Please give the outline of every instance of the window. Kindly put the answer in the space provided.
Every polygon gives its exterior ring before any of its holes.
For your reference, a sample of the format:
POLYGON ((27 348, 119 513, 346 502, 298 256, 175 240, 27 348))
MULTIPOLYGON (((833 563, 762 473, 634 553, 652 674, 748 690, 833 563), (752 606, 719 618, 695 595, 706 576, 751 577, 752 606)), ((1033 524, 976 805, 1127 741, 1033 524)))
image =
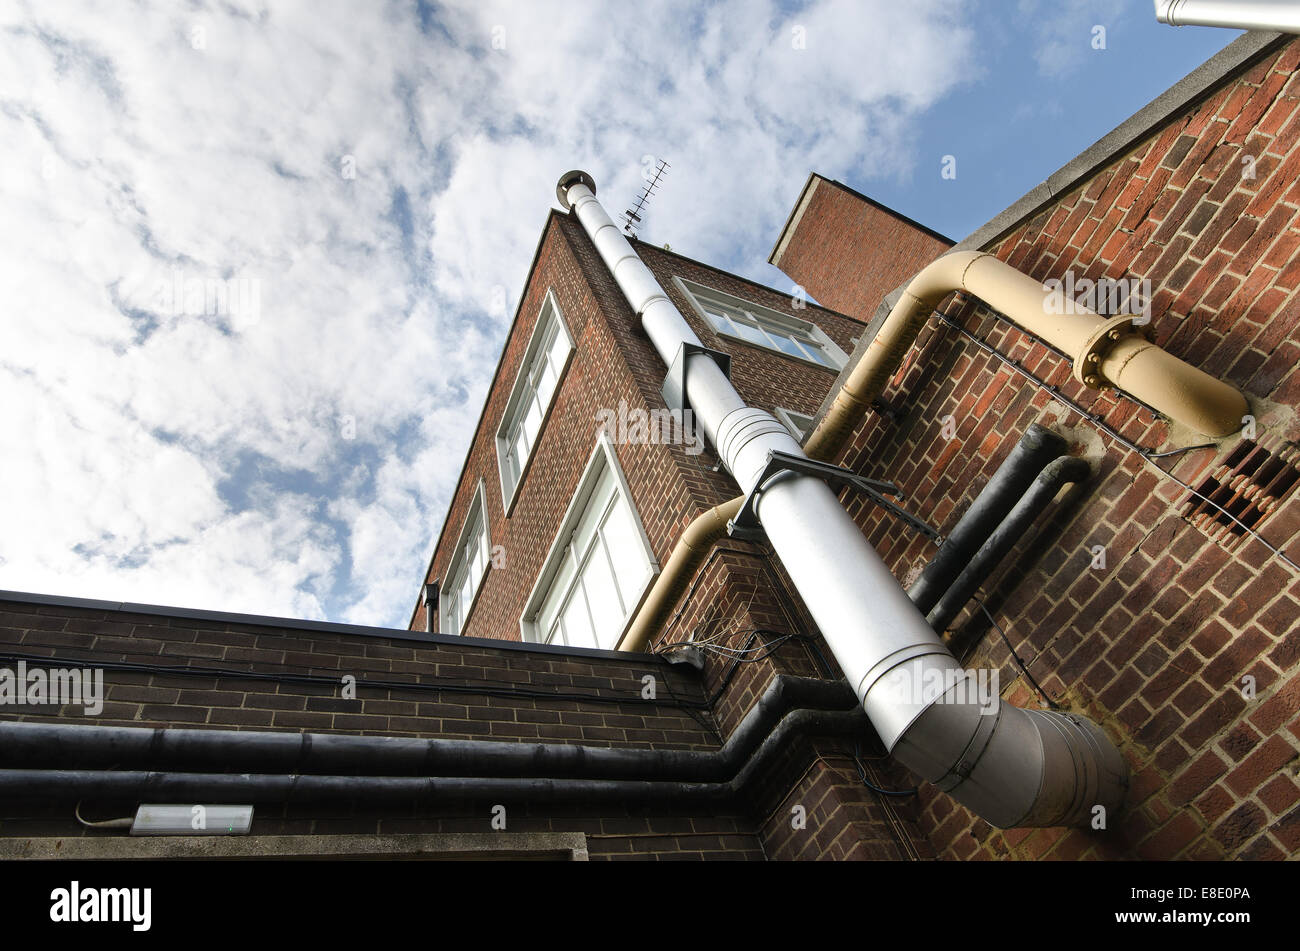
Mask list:
POLYGON ((496 436, 504 507, 508 511, 544 423, 561 375, 574 347, 552 293, 548 291, 496 436))
POLYGON ((602 435, 523 614, 521 625, 525 640, 576 647, 614 649, 657 568, 637 514, 632 505, 607 436, 602 435))
POLYGON ((675 277, 676 282, 717 333, 771 350, 781 354, 837 371, 847 362, 847 356, 817 325, 675 277))
POLYGON ((460 635, 488 566, 490 545, 486 514, 486 495, 484 483, 480 480, 446 574, 446 582, 440 591, 440 607, 441 613, 440 634, 460 635))
POLYGON ((789 430, 796 440, 802 443, 806 437, 813 421, 813 417, 777 406, 775 410, 775 415, 782 424, 789 430))

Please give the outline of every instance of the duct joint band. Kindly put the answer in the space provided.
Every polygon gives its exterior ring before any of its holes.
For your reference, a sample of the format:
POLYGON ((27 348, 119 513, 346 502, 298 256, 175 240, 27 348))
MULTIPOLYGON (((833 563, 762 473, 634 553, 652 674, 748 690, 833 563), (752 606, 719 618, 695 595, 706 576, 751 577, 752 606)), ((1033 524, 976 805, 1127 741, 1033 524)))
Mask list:
MULTIPOLYGON (((967 780, 984 753, 1002 716, 1001 703, 996 706, 996 714, 991 716, 982 714, 978 717, 976 728, 965 748, 946 774, 934 781, 935 787, 947 793, 967 780)), ((943 702, 941 697, 935 703, 943 702)))

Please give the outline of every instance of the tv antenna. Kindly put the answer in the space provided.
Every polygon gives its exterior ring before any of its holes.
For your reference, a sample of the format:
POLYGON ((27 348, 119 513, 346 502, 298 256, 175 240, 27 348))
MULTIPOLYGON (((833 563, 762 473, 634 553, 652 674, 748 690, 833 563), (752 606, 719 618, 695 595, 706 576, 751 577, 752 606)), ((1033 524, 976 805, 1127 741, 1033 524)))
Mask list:
POLYGON ((622 214, 625 221, 624 230, 628 235, 636 237, 635 229, 642 219, 641 212, 643 212, 650 198, 657 188, 669 165, 665 160, 659 159, 652 176, 637 197, 632 207, 622 214))

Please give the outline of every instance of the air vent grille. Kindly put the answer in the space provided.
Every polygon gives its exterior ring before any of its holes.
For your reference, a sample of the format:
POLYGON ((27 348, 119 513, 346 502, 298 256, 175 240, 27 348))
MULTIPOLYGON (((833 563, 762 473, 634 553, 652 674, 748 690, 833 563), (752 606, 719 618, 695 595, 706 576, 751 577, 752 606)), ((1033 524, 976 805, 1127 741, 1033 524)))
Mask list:
POLYGON ((1201 497, 1191 494, 1184 503, 1182 516, 1220 542, 1230 547, 1246 535, 1247 529, 1254 530, 1278 507, 1300 481, 1300 470, 1297 466, 1297 448, 1287 443, 1270 449, 1262 441, 1242 440, 1195 488, 1201 497))

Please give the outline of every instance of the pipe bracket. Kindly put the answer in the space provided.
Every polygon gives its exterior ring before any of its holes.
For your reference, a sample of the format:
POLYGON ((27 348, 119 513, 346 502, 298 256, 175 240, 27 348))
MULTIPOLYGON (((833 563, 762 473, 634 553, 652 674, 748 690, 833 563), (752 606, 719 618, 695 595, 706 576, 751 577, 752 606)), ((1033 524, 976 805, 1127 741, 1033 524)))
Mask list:
POLYGON ((867 495, 878 506, 887 510, 920 532, 937 541, 941 539, 940 534, 927 524, 886 499, 885 494, 901 498, 901 491, 894 484, 864 477, 848 469, 798 455, 774 450, 768 452, 766 465, 736 516, 727 523, 728 534, 732 537, 750 541, 761 540, 765 534, 757 516, 756 507, 763 491, 787 472, 823 479, 834 489, 850 486, 867 495))
POLYGON ((731 375, 731 358, 728 354, 683 340, 661 386, 661 393, 669 409, 683 411, 690 407, 687 397, 687 370, 690 358, 698 354, 709 355, 729 380, 731 375))

